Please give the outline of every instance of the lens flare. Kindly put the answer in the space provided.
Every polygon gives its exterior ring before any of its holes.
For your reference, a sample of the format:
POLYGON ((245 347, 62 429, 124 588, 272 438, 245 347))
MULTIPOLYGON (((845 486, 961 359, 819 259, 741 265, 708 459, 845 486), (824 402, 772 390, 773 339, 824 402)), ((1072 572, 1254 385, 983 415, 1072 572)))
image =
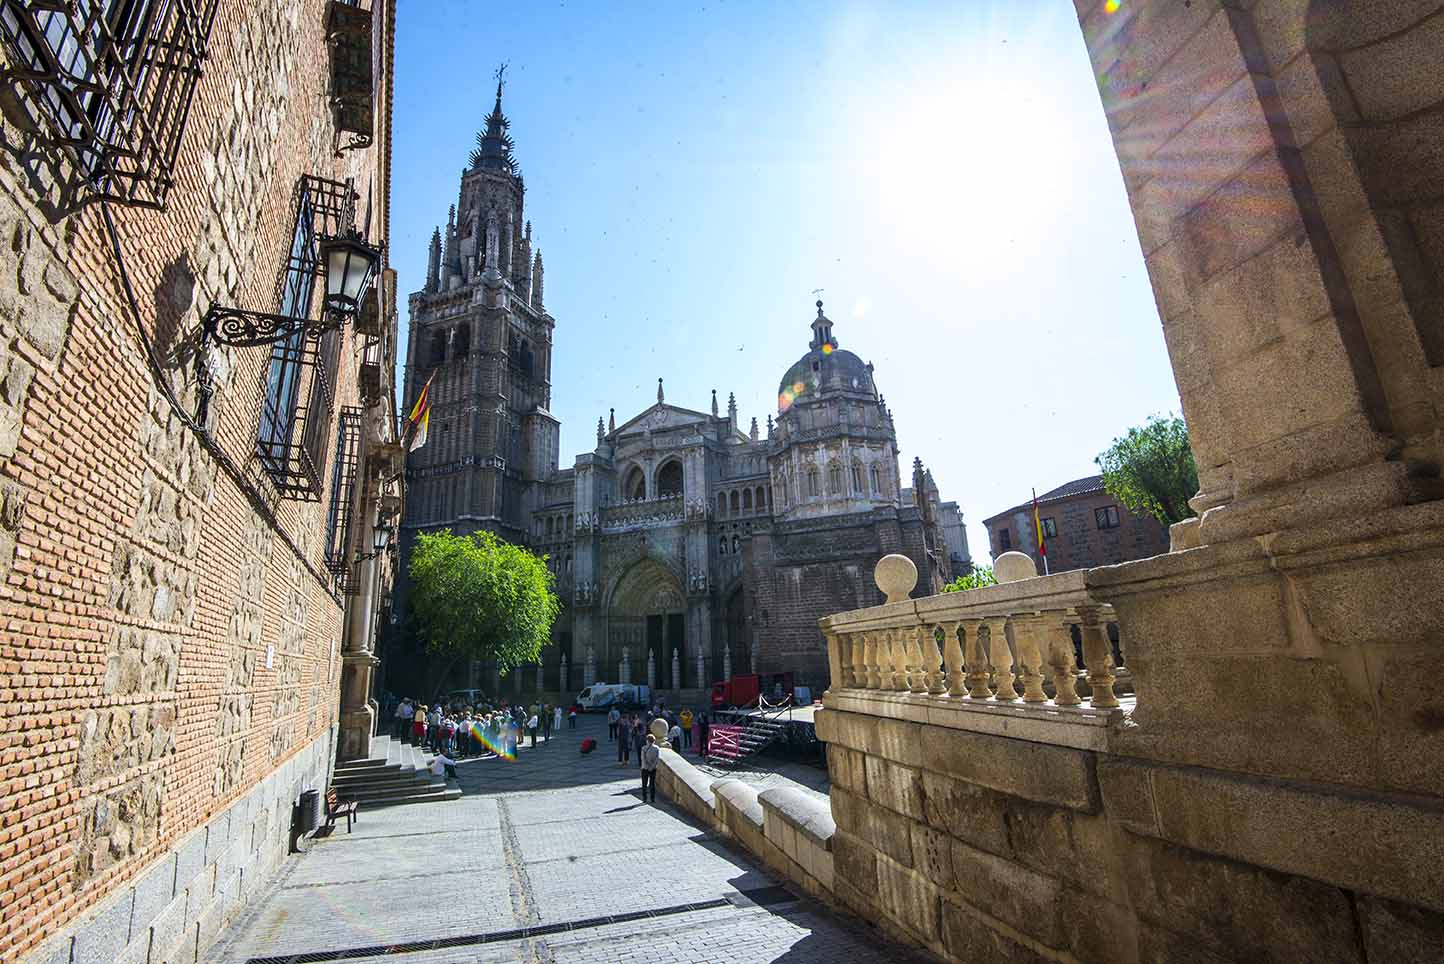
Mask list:
POLYGON ((503 734, 499 739, 494 741, 483 725, 473 722, 471 726, 471 733, 474 738, 493 752, 500 758, 514 762, 516 758, 515 752, 508 750, 506 738, 503 734))
POLYGON ((1114 13, 1118 11, 1121 5, 1121 0, 1106 0, 1104 7, 1106 13, 1114 13))
POLYGON ((829 341, 829 343, 824 343, 821 349, 824 355, 830 355, 834 350, 832 345, 829 341))

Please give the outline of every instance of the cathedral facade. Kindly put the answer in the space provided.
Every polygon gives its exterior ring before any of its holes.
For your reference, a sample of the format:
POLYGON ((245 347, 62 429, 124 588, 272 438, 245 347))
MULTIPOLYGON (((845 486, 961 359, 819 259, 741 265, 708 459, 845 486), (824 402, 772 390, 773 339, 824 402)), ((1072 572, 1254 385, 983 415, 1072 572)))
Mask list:
POLYGON ((656 404, 624 421, 598 419, 595 448, 559 467, 559 422, 550 412, 554 320, 544 307, 542 259, 523 215, 524 185, 515 161, 498 85, 496 104, 461 179, 458 203, 432 239, 425 287, 410 297, 410 338, 405 382, 409 401, 429 382, 432 405, 428 443, 408 455, 403 556, 420 530, 489 531, 547 556, 565 607, 541 663, 503 682, 479 666, 471 683, 492 691, 572 690, 595 681, 650 682, 663 689, 697 689, 738 671, 791 672, 820 691, 827 677, 825 645, 816 625, 820 616, 882 602, 870 577, 880 556, 901 551, 919 566, 919 595, 937 591, 961 562, 955 549, 963 527, 955 503, 942 503, 930 474, 915 460, 910 480, 901 477, 894 422, 874 379, 873 367, 841 347, 819 300, 807 350, 781 377, 777 418, 741 427, 734 398, 722 413, 714 390, 707 411, 669 404, 659 377, 656 404))

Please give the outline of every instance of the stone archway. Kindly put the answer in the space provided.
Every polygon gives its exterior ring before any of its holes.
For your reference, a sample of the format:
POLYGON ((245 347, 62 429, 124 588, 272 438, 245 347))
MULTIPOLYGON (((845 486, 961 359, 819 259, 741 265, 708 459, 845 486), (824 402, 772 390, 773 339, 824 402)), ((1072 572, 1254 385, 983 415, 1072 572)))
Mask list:
POLYGON ((655 657, 658 689, 670 689, 673 653, 680 657, 681 683, 686 688, 695 673, 689 673, 689 647, 686 632, 686 597, 681 581, 669 567, 651 558, 643 558, 627 569, 617 581, 608 597, 607 618, 606 673, 611 676, 613 667, 619 666, 625 646, 631 659, 631 682, 647 682, 647 655, 655 657))

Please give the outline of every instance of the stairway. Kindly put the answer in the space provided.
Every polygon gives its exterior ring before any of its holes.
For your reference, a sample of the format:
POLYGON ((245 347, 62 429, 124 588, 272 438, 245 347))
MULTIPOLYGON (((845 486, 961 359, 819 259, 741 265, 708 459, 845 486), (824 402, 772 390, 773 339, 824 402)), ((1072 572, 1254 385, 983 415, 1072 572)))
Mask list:
POLYGON ((445 779, 433 777, 428 770, 431 757, 427 751, 385 736, 379 736, 372 739, 370 756, 366 759, 350 761, 337 765, 332 781, 332 787, 341 801, 356 801, 360 811, 398 804, 453 800, 461 797, 461 789, 447 786, 445 779))
POLYGON ((716 765, 735 766, 751 758, 773 743, 782 733, 785 725, 773 718, 750 716, 739 727, 714 723, 709 740, 708 760, 716 765))

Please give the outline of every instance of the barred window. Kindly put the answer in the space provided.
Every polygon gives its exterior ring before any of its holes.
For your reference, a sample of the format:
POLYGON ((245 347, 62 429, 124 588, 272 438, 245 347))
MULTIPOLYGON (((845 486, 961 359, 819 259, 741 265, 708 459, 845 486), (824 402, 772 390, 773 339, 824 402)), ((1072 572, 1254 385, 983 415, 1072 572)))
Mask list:
MULTIPOLYGON (((273 344, 257 431, 256 454, 283 497, 319 502, 342 337, 340 328, 307 329, 295 323, 290 334, 273 344)), ((337 236, 354 224, 354 194, 349 185, 306 176, 297 184, 293 233, 287 259, 278 278, 279 317, 298 322, 309 318, 316 281, 322 270, 317 242, 320 236, 337 236)))
POLYGON ((1120 520, 1117 505, 1095 508, 1095 522, 1098 529, 1108 529, 1120 527, 1120 520))
POLYGON ((362 435, 362 408, 348 406, 342 408, 338 423, 335 460, 333 465, 329 512, 327 522, 326 557, 327 569, 337 576, 337 588, 342 591, 352 591, 350 557, 352 520, 358 462, 362 435))
POLYGON ((173 169, 215 16, 216 0, 70 0, 66 3, 5 1, 0 7, 0 35, 10 62, 0 78, 27 115, 13 120, 32 131, 39 140, 60 150, 75 167, 79 182, 88 188, 75 199, 81 203, 101 197, 144 207, 161 208, 174 181, 173 169))

